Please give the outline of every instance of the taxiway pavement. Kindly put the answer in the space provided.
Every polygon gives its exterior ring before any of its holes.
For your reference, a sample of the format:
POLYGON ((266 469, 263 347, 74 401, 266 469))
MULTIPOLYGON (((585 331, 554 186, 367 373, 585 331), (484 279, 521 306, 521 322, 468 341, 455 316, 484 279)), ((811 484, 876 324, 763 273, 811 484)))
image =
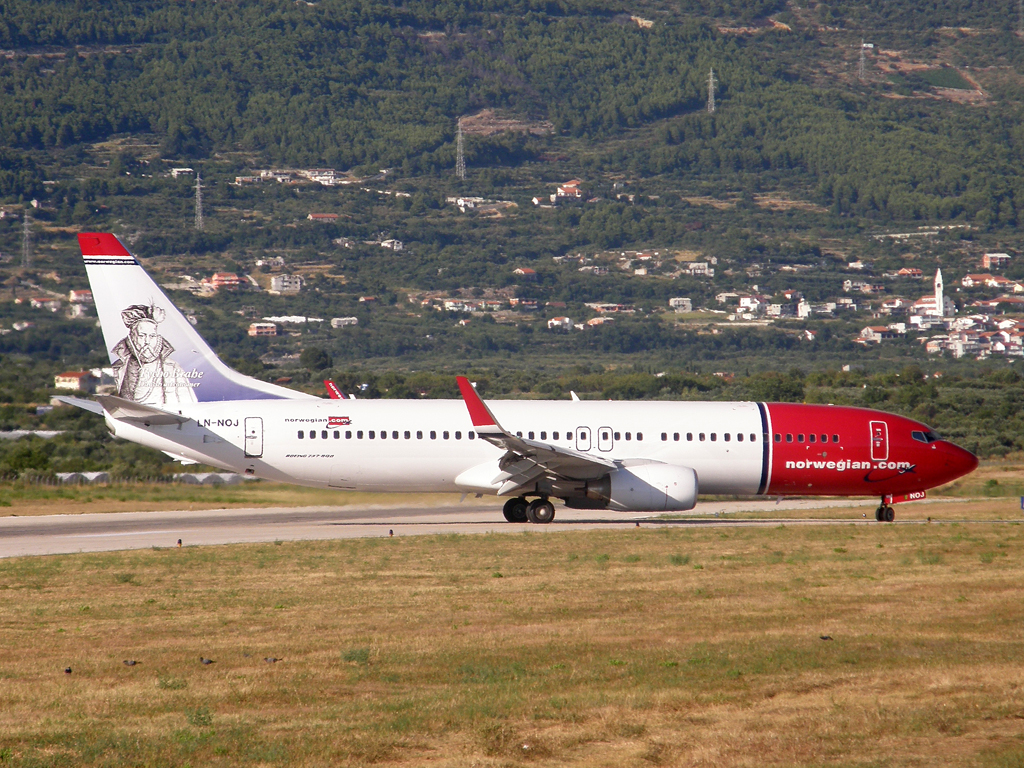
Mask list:
MULTIPOLYGON (((878 503, 870 500, 760 499, 745 501, 703 501, 691 515, 672 522, 647 513, 627 513, 559 508, 554 522, 547 525, 511 524, 503 520, 499 505, 468 503, 441 507, 419 506, 388 506, 223 509, 218 510, 77 514, 0 518, 0 558, 23 556, 175 547, 180 538, 183 546, 235 544, 239 543, 439 534, 444 533, 477 534, 528 530, 541 532, 632 527, 639 522, 645 525, 679 525, 747 524, 754 525, 779 524, 788 510, 834 507, 873 507, 878 503), (771 515, 769 520, 729 520, 729 513, 759 511, 771 515)), ((826 521, 787 519, 786 524, 819 523, 826 521)))

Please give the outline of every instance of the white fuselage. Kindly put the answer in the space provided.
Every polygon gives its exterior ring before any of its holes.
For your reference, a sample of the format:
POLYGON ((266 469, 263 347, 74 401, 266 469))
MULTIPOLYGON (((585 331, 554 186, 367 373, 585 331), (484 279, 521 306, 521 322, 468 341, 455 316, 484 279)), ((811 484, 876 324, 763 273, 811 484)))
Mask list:
MULTIPOLYGON (((193 419, 179 426, 147 426, 106 418, 111 430, 118 436, 188 459, 257 477, 309 486, 374 491, 471 491, 494 494, 498 486, 491 483, 503 451, 476 436, 463 400, 249 400, 182 405, 180 411, 193 419)), ((767 459, 761 413, 756 402, 489 401, 488 405, 506 430, 537 441, 625 463, 656 462, 694 468, 702 494, 756 494, 763 485, 767 459)))

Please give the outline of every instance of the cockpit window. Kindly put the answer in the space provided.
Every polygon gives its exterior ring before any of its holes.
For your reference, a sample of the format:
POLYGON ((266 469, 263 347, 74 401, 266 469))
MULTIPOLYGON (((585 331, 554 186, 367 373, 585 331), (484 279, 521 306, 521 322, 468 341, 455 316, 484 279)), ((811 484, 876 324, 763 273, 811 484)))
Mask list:
POLYGON ((925 431, 911 431, 911 437, 915 440, 924 443, 932 443, 940 440, 941 439, 938 434, 931 430, 925 431))

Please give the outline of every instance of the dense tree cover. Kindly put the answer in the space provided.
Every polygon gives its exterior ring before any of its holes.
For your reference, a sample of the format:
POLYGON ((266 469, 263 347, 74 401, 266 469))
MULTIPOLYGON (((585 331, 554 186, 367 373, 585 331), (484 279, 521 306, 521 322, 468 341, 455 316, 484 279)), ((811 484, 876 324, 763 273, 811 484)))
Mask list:
MULTIPOLYGON (((800 73, 780 70, 780 48, 799 52, 803 67, 815 44, 805 33, 748 40, 719 34, 709 25, 677 16, 661 18, 652 29, 639 29, 612 2, 490 2, 388 5, 358 0, 328 0, 318 3, 123 3, 94 8, 80 3, 6 0, 0 23, 0 43, 18 51, 0 65, 0 145, 25 150, 67 148, 125 133, 156 133, 163 156, 190 160, 228 150, 254 151, 269 162, 346 167, 398 167, 405 174, 433 174, 453 166, 454 118, 481 107, 502 107, 551 121, 557 134, 592 140, 658 124, 653 142, 634 142, 597 161, 602 168, 686 177, 741 173, 770 176, 813 188, 818 199, 839 214, 898 220, 966 218, 981 225, 1015 225, 1024 201, 1018 174, 1024 145, 1019 108, 1007 103, 981 111, 935 102, 898 102, 870 92, 842 93, 794 82, 800 73), (716 67, 724 110, 712 117, 702 113, 707 70, 716 67), (25 55, 25 48, 63 46, 45 55, 25 55)), ((818 5, 819 13, 895 14, 912 24, 1002 24, 1007 9, 979 3, 948 2, 923 13, 896 3, 818 5)), ((578 222, 594 243, 613 248, 664 227, 653 217, 641 223, 636 212, 603 209, 578 222)), ((516 166, 537 157, 546 140, 502 137, 470 142, 472 162, 516 166)), ((0 177, 0 195, 39 190, 39 170, 11 153, 0 177)), ((699 14, 772 11, 772 3, 731 5, 711 2, 682 8, 699 14)))

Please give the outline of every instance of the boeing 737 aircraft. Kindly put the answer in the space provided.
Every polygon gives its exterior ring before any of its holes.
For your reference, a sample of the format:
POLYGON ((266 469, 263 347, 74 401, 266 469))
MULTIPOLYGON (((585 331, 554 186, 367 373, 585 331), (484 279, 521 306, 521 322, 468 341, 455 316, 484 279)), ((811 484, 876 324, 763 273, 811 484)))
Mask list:
POLYGON ((462 400, 361 400, 340 396, 324 399, 266 383, 230 370, 216 355, 116 237, 108 233, 82 233, 79 239, 105 342, 117 378, 117 394, 63 400, 102 415, 114 436, 149 446, 185 462, 198 462, 260 478, 308 486, 369 491, 462 492, 505 496, 504 516, 511 522, 549 523, 556 514, 551 499, 560 499, 570 508, 646 511, 683 511, 695 508, 698 494, 872 496, 881 498, 875 519, 893 521, 892 503, 925 497, 925 491, 971 472, 978 459, 912 419, 866 409, 816 405, 740 402, 484 401, 465 377, 457 378, 462 400))

